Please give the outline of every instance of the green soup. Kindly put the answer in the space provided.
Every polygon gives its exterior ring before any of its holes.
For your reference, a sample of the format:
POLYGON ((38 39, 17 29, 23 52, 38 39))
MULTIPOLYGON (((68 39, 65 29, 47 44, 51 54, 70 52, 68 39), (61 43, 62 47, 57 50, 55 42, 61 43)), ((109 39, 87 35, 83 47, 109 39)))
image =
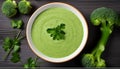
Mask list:
POLYGON ((56 7, 54 8, 50 8, 44 11, 37 16, 33 24, 31 34, 33 43, 38 50, 45 55, 49 57, 56 58, 60 58, 68 56, 74 52, 80 45, 81 41, 82 43, 83 33, 83 28, 81 22, 75 14, 68 10, 63 8, 56 7), (65 24, 65 26, 64 30, 65 34, 64 36, 65 38, 61 40, 54 40, 47 31, 48 28, 54 28, 61 24, 61 23, 65 24))

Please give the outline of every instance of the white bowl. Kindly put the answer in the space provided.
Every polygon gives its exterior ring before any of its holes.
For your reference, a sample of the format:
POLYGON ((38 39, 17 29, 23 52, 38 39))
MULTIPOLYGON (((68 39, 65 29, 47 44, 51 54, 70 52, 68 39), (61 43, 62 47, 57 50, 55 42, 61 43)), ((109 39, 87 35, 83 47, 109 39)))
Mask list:
POLYGON ((87 41, 88 33, 88 29, 86 21, 82 14, 75 8, 72 6, 65 3, 57 2, 52 2, 54 3, 49 3, 42 6, 36 10, 30 18, 27 25, 26 34, 28 43, 33 52, 38 56, 45 60, 50 62, 59 63, 67 61, 73 58, 79 54, 83 49, 87 41), (49 8, 53 8, 51 7, 59 7, 67 9, 74 13, 79 19, 81 21, 83 28, 83 38, 81 43, 77 50, 73 52, 73 53, 66 57, 60 58, 52 58, 47 56, 43 54, 36 48, 35 47, 32 41, 31 32, 32 25, 34 22, 34 21, 39 14, 45 10, 49 8))

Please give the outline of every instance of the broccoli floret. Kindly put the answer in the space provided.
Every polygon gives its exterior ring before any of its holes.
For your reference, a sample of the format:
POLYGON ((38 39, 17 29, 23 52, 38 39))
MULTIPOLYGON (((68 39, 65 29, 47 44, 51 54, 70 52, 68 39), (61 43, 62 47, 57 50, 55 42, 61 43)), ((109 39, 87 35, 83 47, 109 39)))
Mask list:
POLYGON ((100 60, 96 65, 96 67, 105 67, 106 65, 105 60, 104 59, 100 59, 100 60))
POLYGON ((105 50, 105 46, 109 37, 111 34, 115 25, 118 26, 120 26, 120 16, 113 10, 109 8, 103 7, 99 8, 98 8, 92 12, 90 18, 93 25, 98 26, 100 25, 100 30, 102 34, 101 33, 101 37, 97 45, 94 50, 90 53, 85 54, 82 59, 82 62, 83 66, 88 67, 105 67, 106 65, 105 60, 101 58, 101 56, 104 50, 105 50))
POLYGON ((17 9, 17 6, 16 1, 12 0, 7 0, 3 2, 1 10, 2 10, 2 13, 8 17, 14 17, 12 16, 16 15, 17 11, 16 7, 17 9))
POLYGON ((118 20, 118 15, 115 11, 109 8, 101 7, 103 8, 99 8, 93 11, 90 18, 91 18, 91 23, 92 21, 93 25, 97 25, 96 26, 101 24, 104 25, 102 24, 107 24, 111 26, 114 24, 119 24, 119 22, 117 21, 120 21, 120 20, 118 20))
POLYGON ((26 0, 21 0, 18 4, 18 8, 20 13, 25 14, 27 14, 31 11, 32 7, 30 2, 26 0))
POLYGON ((83 66, 90 67, 94 67, 95 65, 95 60, 93 55, 91 54, 85 54, 83 56, 85 57, 82 58, 82 62, 83 66))

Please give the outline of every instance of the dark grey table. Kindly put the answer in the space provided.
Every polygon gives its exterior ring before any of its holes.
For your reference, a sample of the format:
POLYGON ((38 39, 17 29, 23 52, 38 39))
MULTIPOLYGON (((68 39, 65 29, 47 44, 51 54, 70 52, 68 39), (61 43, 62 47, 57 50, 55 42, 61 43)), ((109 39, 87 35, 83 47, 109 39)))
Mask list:
MULTIPOLYGON (((2 58, 5 53, 2 48, 3 40, 4 38, 8 36, 11 37, 15 36, 15 33, 10 33, 8 32, 19 31, 16 29, 12 29, 10 24, 10 20, 13 19, 22 19, 24 23, 24 31, 23 29, 22 35, 25 35, 26 27, 28 21, 33 12, 39 7, 47 3, 52 2, 64 2, 72 5, 78 9, 78 10, 82 12, 85 17, 86 18, 89 30, 89 37, 86 45, 84 49, 81 54, 80 54, 75 58, 67 62, 58 64, 47 62, 43 60, 40 57, 39 62, 41 62, 40 66, 43 67, 47 67, 52 66, 56 67, 61 66, 74 66, 81 67, 81 55, 84 53, 89 52, 93 49, 100 37, 100 33, 99 28, 92 25, 89 18, 91 12, 95 9, 99 7, 108 7, 113 9, 119 13, 120 15, 120 0, 30 0, 31 4, 32 2, 33 9, 31 14, 27 15, 20 15, 19 13, 13 18, 8 18, 2 14, 1 9, 0 10, 0 67, 22 67, 24 62, 26 62, 27 58, 32 57, 36 57, 36 56, 31 50, 28 45, 26 38, 21 41, 21 52, 20 52, 22 64, 21 62, 17 63, 12 63, 9 61, 9 57, 8 60, 4 61, 3 60, 2 58), (6 32, 8 33, 3 33, 2 30, 8 31, 6 32)), ((106 61, 107 66, 112 67, 119 67, 120 65, 120 28, 116 28, 113 32, 109 39, 109 41, 107 43, 106 48, 102 56, 106 61)), ((0 9, 1 7, 1 6, 4 0, 0 0, 0 9)), ((17 2, 20 0, 16 0, 17 2)))

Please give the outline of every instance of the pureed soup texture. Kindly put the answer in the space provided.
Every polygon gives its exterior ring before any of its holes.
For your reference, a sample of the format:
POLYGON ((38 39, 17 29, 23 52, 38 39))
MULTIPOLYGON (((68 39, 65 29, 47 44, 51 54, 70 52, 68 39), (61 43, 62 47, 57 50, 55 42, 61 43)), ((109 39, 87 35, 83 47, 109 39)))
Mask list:
POLYGON ((80 45, 81 41, 82 43, 83 33, 83 28, 81 22, 75 14, 68 10, 64 8, 54 7, 56 8, 50 8, 44 11, 38 15, 33 24, 31 34, 33 43, 38 50, 45 55, 49 57, 56 58, 62 58, 68 56, 74 52, 80 45))

